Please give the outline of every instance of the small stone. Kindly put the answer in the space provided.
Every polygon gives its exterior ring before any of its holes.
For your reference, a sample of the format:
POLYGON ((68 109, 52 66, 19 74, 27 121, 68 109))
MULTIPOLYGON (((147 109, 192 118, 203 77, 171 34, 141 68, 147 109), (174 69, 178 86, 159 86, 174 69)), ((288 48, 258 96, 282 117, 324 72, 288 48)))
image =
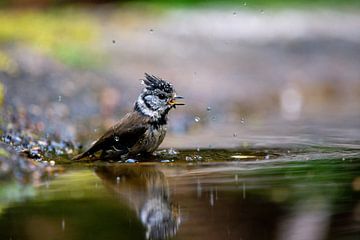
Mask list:
POLYGON ((128 159, 124 162, 127 163, 135 163, 138 161, 134 159, 128 159))

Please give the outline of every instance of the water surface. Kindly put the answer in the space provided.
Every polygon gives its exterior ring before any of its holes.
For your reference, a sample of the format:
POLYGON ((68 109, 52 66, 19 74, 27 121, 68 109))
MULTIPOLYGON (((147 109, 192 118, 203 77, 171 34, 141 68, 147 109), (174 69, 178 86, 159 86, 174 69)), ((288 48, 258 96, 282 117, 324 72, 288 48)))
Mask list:
POLYGON ((360 239, 360 155, 357 148, 313 147, 234 149, 230 150, 214 149, 183 150, 176 154, 166 151, 150 161, 139 163, 102 162, 75 164, 63 161, 64 173, 47 179, 39 186, 20 186, 14 187, 13 183, 3 184, 0 200, 0 239, 162 239, 166 238, 179 239, 351 239, 360 239))

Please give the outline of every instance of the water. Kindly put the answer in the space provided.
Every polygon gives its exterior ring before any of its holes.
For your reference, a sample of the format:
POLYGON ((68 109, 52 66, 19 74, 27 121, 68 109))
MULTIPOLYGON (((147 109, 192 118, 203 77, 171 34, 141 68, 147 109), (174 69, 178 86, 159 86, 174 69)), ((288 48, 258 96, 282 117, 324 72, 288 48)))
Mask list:
POLYGON ((295 146, 283 148, 256 148, 220 149, 182 150, 175 155, 163 150, 155 160, 139 163, 89 163, 75 164, 66 160, 56 162, 64 167, 64 172, 51 177, 38 186, 23 186, 12 183, 2 183, 0 190, 0 239, 120 239, 162 239, 166 238, 183 239, 359 239, 360 229, 360 158, 359 147, 348 147, 295 146), (191 157, 192 161, 186 161, 187 157, 191 157))

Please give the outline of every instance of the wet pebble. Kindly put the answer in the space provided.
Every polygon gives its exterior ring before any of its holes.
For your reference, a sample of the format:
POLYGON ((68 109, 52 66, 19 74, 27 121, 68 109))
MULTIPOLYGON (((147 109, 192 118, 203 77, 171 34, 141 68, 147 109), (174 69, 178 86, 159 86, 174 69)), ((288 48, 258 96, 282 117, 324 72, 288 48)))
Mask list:
POLYGON ((173 161, 166 159, 159 161, 162 163, 169 163, 174 161, 172 160, 173 161))
POLYGON ((189 162, 194 161, 201 161, 203 159, 202 156, 198 155, 193 155, 195 156, 187 156, 186 155, 185 160, 189 162))
POLYGON ((5 130, 3 135, 0 138, 1 141, 9 145, 13 146, 13 148, 16 152, 21 153, 27 157, 33 159, 40 160, 45 157, 50 157, 53 155, 57 155, 72 154, 75 148, 73 142, 60 140, 60 141, 52 139, 51 140, 52 136, 50 135, 47 136, 48 140, 42 138, 36 139, 35 137, 25 134, 20 131, 19 132, 12 130, 5 130))
POLYGON ((135 159, 128 159, 124 162, 127 163, 134 163, 139 162, 135 159))

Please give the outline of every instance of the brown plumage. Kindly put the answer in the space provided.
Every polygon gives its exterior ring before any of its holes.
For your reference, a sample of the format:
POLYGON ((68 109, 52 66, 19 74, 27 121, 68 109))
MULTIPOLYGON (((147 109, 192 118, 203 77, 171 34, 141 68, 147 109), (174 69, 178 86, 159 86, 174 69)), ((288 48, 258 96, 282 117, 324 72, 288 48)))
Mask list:
POLYGON ((176 105, 185 105, 175 100, 183 97, 177 97, 174 89, 171 84, 159 78, 145 74, 146 79, 144 81, 145 87, 135 104, 133 111, 127 114, 116 124, 108 130, 86 151, 74 157, 73 160, 79 160, 87 157, 92 156, 96 153, 101 151, 100 159, 117 158, 136 155, 140 153, 145 154, 151 153, 156 150, 163 140, 166 133, 167 115, 171 108, 175 108, 176 105))

